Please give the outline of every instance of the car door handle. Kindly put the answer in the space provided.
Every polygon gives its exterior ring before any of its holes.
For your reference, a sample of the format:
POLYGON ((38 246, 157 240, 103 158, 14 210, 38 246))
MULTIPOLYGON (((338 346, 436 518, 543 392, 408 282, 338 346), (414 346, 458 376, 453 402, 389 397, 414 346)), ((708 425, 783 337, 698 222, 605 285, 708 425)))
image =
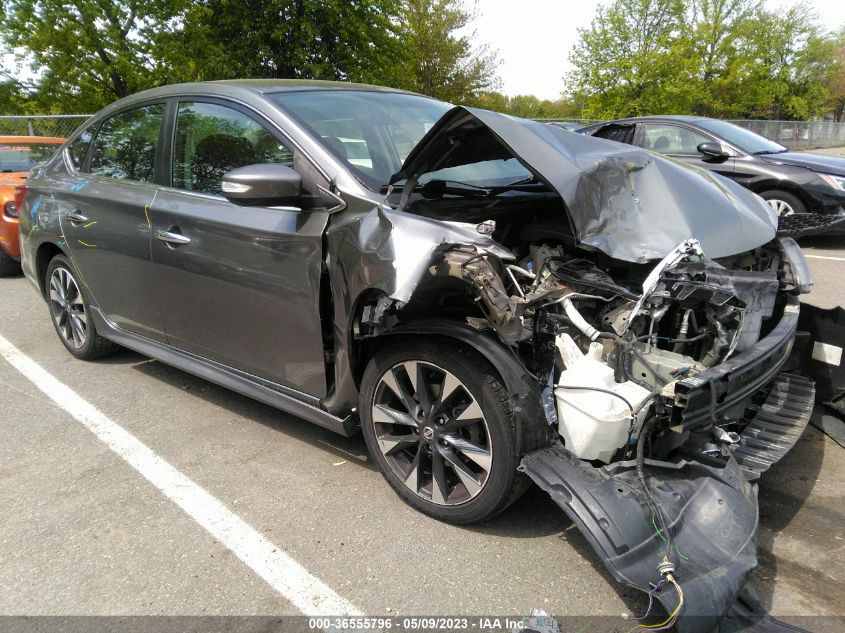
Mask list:
POLYGON ((66 218, 71 224, 76 225, 82 224, 88 222, 89 218, 83 214, 79 209, 75 209, 67 214, 66 218))
POLYGON ((191 243, 191 238, 180 233, 174 232, 175 226, 171 229, 166 231, 164 230, 157 230, 155 234, 155 238, 170 245, 183 245, 191 243))

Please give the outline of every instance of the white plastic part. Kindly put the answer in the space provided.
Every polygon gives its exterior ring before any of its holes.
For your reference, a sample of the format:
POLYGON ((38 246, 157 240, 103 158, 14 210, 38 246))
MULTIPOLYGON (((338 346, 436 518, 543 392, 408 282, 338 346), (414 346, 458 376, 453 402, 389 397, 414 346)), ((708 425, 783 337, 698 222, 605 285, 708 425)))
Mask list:
POLYGON ((567 316, 575 327, 579 329, 583 333, 590 338, 591 341, 595 341, 599 337, 600 332, 589 324, 575 307, 572 301, 569 297, 565 297, 562 302, 562 305, 567 316))
POLYGON ((583 354, 568 334, 560 334, 555 343, 567 368, 562 373, 555 391, 560 433, 568 450, 581 459, 598 460, 609 463, 618 449, 625 445, 631 423, 631 410, 621 398, 625 398, 637 414, 635 422, 634 436, 638 435, 648 409, 642 406, 650 397, 650 391, 630 381, 615 383, 613 370, 601 360, 601 344, 591 344, 588 354, 583 354))

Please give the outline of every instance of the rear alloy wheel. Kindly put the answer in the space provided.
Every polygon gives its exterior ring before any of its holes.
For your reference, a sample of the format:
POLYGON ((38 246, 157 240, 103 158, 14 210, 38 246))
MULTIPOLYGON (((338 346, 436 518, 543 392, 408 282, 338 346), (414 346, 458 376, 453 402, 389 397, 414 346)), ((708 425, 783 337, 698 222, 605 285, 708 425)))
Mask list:
POLYGON ((788 192, 777 190, 771 190, 760 193, 761 197, 768 202, 779 218, 807 212, 805 206, 797 196, 788 192))
POLYGON ((118 348, 115 344, 98 335, 76 275, 68 259, 58 254, 49 264, 46 275, 46 293, 53 324, 60 339, 71 354, 80 359, 89 360, 100 358, 113 352, 118 348))
POLYGON ((513 425, 506 392, 493 368, 477 354, 437 342, 422 345, 414 341, 400 347, 392 347, 376 355, 368 367, 362 382, 361 416, 363 429, 370 453, 391 486, 412 506, 439 519, 457 523, 477 522, 493 516, 515 500, 524 487, 513 452, 513 425))

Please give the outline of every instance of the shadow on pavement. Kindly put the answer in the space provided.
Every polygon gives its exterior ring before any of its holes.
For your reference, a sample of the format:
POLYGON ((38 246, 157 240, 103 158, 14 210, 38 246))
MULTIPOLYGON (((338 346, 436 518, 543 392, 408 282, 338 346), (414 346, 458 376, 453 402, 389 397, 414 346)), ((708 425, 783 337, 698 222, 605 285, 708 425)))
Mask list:
MULTIPOLYGON (((764 475, 760 483, 760 529, 758 535, 758 567, 753 574, 751 583, 766 610, 772 607, 774 589, 780 575, 785 574, 801 594, 814 596, 823 603, 836 604, 842 597, 837 584, 825 584, 813 568, 778 558, 773 552, 775 537, 791 523, 811 493, 821 468, 825 437, 811 426, 788 455, 764 475)), ((222 408, 295 438, 321 447, 342 459, 370 470, 377 470, 369 459, 362 436, 344 438, 310 423, 164 364, 128 350, 123 350, 100 363, 132 365, 134 369, 222 408)), ((502 514, 483 524, 465 528, 476 532, 510 538, 537 538, 559 533, 560 547, 573 547, 621 597, 632 613, 643 613, 647 604, 645 594, 615 581, 605 566, 572 522, 544 491, 532 485, 523 496, 502 514)), ((840 512, 827 508, 813 508, 813 519, 818 524, 811 529, 790 530, 792 538, 807 538, 807 548, 814 548, 813 535, 818 529, 836 533, 843 519, 840 512)))
POLYGON ((812 596, 821 604, 833 605, 841 601, 841 587, 826 582, 817 569, 779 557, 774 553, 775 539, 788 530, 788 538, 802 541, 801 545, 808 553, 818 549, 820 536, 835 533, 841 529, 842 514, 832 508, 816 507, 808 508, 804 515, 806 523, 791 525, 810 497, 820 473, 824 456, 825 436, 812 426, 808 426, 802 437, 787 456, 762 476, 759 487, 760 527, 758 534, 758 566, 752 576, 752 583, 766 609, 772 609, 774 591, 779 579, 788 577, 790 586, 805 596, 812 596))

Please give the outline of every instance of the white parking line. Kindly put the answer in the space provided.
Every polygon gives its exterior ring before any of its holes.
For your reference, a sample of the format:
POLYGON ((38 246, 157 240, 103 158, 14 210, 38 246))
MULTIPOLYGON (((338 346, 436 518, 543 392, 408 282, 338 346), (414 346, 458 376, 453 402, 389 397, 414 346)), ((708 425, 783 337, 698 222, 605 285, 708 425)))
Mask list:
POLYGON ((336 593, 282 550, 233 513, 220 501, 175 468, 126 430, 110 419, 64 384, 58 380, 0 335, 0 354, 14 367, 57 405, 72 416, 165 495, 300 611, 307 615, 361 615, 361 611, 336 593))
POLYGON ((841 257, 826 256, 814 255, 805 253, 805 257, 815 259, 828 260, 837 261, 841 261, 845 262, 845 258, 841 257))

